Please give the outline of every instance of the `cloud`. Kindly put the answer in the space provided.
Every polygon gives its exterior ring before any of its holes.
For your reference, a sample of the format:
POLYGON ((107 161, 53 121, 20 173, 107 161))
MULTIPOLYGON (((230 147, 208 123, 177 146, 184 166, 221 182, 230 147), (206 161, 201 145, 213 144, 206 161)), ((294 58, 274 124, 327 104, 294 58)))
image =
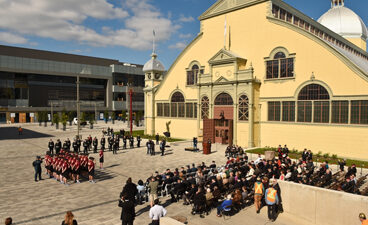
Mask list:
POLYGON ((180 15, 179 21, 182 22, 193 22, 195 20, 192 16, 186 17, 184 15, 180 15))
POLYGON ((25 38, 24 38, 21 36, 7 32, 0 32, 0 41, 3 42, 11 44, 25 44, 29 41, 25 38))
POLYGON ((169 48, 172 49, 180 49, 180 50, 184 49, 187 45, 187 44, 183 42, 179 42, 173 45, 170 45, 169 48))
POLYGON ((25 43, 26 39, 18 35, 27 36, 28 35, 45 38, 49 38, 60 41, 76 41, 82 44, 94 46, 122 46, 134 49, 140 49, 144 50, 150 48, 152 39, 152 30, 155 29, 157 42, 168 40, 171 36, 179 27, 163 16, 160 11, 150 4, 149 0, 123 0, 121 6, 117 6, 110 3, 106 0, 65 0, 61 1, 41 0, 0 0, 0 29, 4 30, 9 34, 17 35, 16 41, 25 43), (115 27, 93 27, 86 25, 87 18, 90 21, 98 21, 105 20, 111 22, 115 22, 115 27))
POLYGON ((179 38, 186 39, 193 37, 191 36, 193 35, 189 33, 187 34, 179 34, 179 38))

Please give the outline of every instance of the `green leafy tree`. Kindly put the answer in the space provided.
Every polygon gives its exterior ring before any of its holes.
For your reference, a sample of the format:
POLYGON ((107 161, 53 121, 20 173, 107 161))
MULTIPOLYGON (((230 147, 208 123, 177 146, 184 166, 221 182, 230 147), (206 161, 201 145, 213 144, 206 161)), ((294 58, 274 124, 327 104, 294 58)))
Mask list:
POLYGON ((58 113, 54 113, 56 114, 53 114, 52 122, 56 125, 57 130, 58 129, 58 125, 60 120, 58 113))
POLYGON ((124 110, 122 112, 122 119, 125 124, 127 117, 127 112, 128 111, 124 110))
POLYGON ((88 114, 86 112, 82 112, 81 115, 81 122, 86 122, 87 120, 88 114))
POLYGON ((89 114, 88 119, 88 120, 90 124, 94 124, 95 119, 95 115, 96 114, 93 113, 89 114))
POLYGON ((104 118, 106 122, 109 118, 109 114, 107 110, 105 110, 104 113, 104 118))
POLYGON ((66 126, 68 119, 68 115, 65 110, 64 112, 63 110, 61 118, 61 122, 63 126, 66 126))
POLYGON ((69 122, 73 121, 74 117, 74 112, 70 111, 68 114, 68 120, 69 122))
POLYGON ((115 112, 112 112, 112 116, 111 114, 112 120, 114 120, 116 119, 116 115, 115 112))

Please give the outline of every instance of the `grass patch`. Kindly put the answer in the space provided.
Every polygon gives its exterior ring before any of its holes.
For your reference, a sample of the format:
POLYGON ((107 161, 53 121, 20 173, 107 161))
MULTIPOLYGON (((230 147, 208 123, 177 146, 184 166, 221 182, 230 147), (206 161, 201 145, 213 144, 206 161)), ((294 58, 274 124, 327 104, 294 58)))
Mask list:
MULTIPOLYGON (((139 135, 141 138, 146 139, 150 139, 155 140, 155 135, 146 135, 144 134, 144 130, 134 130, 133 132, 133 136, 136 137, 139 135)), ((172 138, 167 138, 164 136, 160 136, 160 140, 162 140, 164 138, 169 142, 173 142, 184 141, 184 139, 172 138)), ((120 132, 116 131, 118 132, 113 132, 116 134, 120 134, 120 132)), ((126 131, 125 133, 127 134, 131 133, 126 131)))
MULTIPOLYGON (((323 152, 317 152, 319 153, 313 155, 313 158, 314 162, 319 162, 328 161, 329 164, 338 164, 338 160, 342 160, 343 158, 336 156, 338 155, 333 154, 331 157, 329 153, 323 154, 321 153, 323 152)), ((354 164, 358 167, 368 168, 368 161, 355 160, 351 159, 346 159, 346 166, 350 166, 354 164)), ((269 148, 260 148, 254 149, 247 151, 247 153, 260 154, 264 155, 265 151, 272 151, 276 152, 276 156, 278 155, 277 148, 267 147, 269 148)), ((292 159, 298 159, 302 157, 302 152, 299 152, 295 150, 291 150, 293 151, 289 151, 289 157, 292 159)))

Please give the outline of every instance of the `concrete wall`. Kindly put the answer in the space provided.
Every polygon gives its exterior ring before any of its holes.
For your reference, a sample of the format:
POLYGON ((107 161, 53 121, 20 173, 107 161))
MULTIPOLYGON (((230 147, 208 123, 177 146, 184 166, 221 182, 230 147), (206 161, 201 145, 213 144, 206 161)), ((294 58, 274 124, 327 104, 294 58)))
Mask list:
POLYGON ((311 223, 311 224, 336 225, 359 225, 360 223, 358 216, 360 212, 367 213, 368 207, 368 197, 364 196, 350 194, 343 192, 334 191, 315 187, 287 182, 279 181, 284 210, 285 212, 311 223))

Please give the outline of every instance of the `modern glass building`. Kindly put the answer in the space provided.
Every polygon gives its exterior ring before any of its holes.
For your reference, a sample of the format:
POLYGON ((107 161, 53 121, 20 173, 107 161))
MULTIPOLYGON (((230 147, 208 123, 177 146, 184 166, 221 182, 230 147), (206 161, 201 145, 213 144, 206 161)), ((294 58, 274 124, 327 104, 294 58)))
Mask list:
POLYGON ((144 88, 144 75, 141 65, 134 65, 120 62, 116 60, 61 53, 14 47, 0 45, 0 122, 16 123, 21 122, 32 122, 37 120, 37 112, 46 111, 50 114, 64 110, 75 112, 77 108, 76 100, 77 98, 77 76, 80 80, 79 90, 81 111, 97 113, 98 115, 106 110, 116 112, 116 116, 124 110, 129 110, 129 96, 127 93, 131 87, 134 91, 133 98, 133 111, 144 110, 143 86, 144 88))

